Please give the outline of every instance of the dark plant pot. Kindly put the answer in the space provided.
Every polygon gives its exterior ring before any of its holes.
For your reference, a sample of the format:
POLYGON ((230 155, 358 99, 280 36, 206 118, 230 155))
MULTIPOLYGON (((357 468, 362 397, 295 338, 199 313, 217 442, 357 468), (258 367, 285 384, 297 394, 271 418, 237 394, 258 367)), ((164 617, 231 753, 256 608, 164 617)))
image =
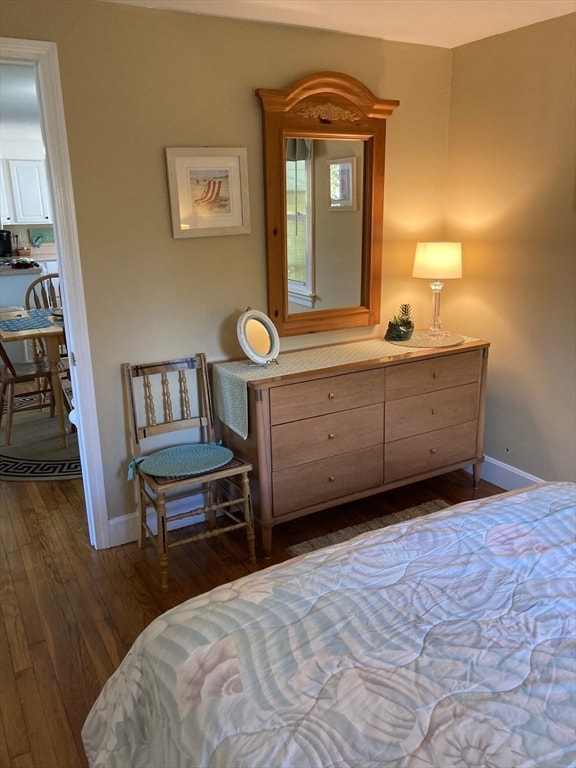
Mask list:
POLYGON ((389 341, 405 341, 411 338, 414 329, 413 324, 404 326, 399 326, 389 321, 387 331, 384 338, 389 341))

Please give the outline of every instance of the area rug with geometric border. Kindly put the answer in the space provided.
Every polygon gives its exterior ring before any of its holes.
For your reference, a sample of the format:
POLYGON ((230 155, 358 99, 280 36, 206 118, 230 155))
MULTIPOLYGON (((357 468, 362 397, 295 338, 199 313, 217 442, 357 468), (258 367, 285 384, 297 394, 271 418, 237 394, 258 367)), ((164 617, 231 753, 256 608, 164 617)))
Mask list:
MULTIPOLYGON (((67 447, 63 447, 58 428, 58 419, 49 415, 49 407, 44 410, 19 413, 15 411, 14 415, 11 446, 0 444, 0 480, 9 481, 25 481, 78 479, 82 477, 77 434, 70 431, 70 426, 68 421, 67 447)), ((2 425, 2 444, 5 437, 4 423, 2 425)))
POLYGON ((40 460, 16 458, 0 454, 0 481, 29 481, 52 480, 63 480, 80 479, 82 475, 80 459, 72 460, 40 460))
POLYGON ((376 530, 397 523, 432 513, 450 507, 449 503, 441 499, 431 501, 358 524, 351 526, 287 547, 285 551, 291 556, 299 555, 342 542, 366 532, 376 530))

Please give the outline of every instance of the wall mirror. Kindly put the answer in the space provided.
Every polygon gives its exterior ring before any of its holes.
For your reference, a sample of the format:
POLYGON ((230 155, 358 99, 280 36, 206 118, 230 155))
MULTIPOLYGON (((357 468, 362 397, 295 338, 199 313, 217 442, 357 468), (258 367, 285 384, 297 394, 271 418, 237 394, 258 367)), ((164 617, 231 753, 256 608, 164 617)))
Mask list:
POLYGON ((239 318, 237 324, 237 336, 242 349, 248 358, 256 364, 265 366, 272 362, 277 362, 280 348, 277 329, 267 315, 259 311, 248 308, 239 318))
POLYGON ((358 80, 340 73, 325 72, 307 76, 284 90, 256 89, 262 106, 265 171, 268 313, 281 336, 377 325, 380 320, 381 268, 386 120, 398 105, 398 101, 379 99, 358 80))

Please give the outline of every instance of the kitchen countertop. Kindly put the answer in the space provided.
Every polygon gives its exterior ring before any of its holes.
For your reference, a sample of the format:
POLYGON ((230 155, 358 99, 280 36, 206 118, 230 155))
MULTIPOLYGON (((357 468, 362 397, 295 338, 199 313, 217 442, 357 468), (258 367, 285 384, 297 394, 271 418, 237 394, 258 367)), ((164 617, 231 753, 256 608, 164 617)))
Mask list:
POLYGON ((44 268, 40 266, 38 267, 32 267, 23 269, 21 268, 13 268, 9 266, 0 266, 0 276, 23 275, 42 275, 44 272, 44 268))

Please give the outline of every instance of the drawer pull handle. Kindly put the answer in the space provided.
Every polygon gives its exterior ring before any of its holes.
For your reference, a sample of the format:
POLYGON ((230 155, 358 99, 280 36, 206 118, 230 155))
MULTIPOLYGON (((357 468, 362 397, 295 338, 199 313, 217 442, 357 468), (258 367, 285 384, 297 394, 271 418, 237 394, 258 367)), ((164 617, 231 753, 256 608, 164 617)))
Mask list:
POLYGON ((335 477, 333 476, 329 476, 328 479, 330 483, 336 482, 335 481, 335 477))
POLYGON ((436 448, 432 448, 431 447, 430 452, 432 455, 436 454, 437 450, 436 448))
POLYGON ((328 395, 328 399, 334 399, 334 393, 329 393, 328 395))
POLYGON ((432 374, 432 377, 435 379, 439 377, 439 373, 436 371, 435 370, 432 374))
POLYGON ((438 409, 434 408, 431 411, 432 415, 436 415, 438 413, 438 409))
POLYGON ((335 434, 333 433, 329 433, 328 435, 328 439, 331 440, 333 440, 335 438, 335 434))

